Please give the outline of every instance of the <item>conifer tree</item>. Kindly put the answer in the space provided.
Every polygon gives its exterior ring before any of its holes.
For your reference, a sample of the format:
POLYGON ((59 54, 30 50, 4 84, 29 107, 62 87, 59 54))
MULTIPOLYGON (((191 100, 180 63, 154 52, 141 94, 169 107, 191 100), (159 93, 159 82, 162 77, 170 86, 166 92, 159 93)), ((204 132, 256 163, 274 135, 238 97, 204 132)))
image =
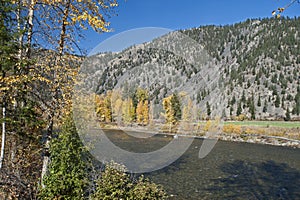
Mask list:
POLYGON ((211 108, 209 103, 207 100, 206 104, 207 116, 210 117, 211 115, 211 108))
POLYGON ((280 99, 279 95, 276 95, 275 106, 277 109, 280 105, 280 99))
POLYGON ((45 187, 41 188, 40 197, 43 199, 77 199, 79 200, 84 199, 84 193, 88 182, 87 177, 88 177, 86 169, 87 169, 87 163, 85 159, 85 154, 86 150, 82 144, 75 127, 72 116, 71 115, 66 117, 63 124, 62 129, 57 138, 52 140, 50 145, 51 161, 49 166, 49 170, 45 177, 43 181, 45 187))
POLYGON ((267 111, 267 101, 265 100, 263 108, 263 112, 266 113, 267 111))
POLYGON ((285 106, 285 96, 283 94, 281 101, 281 107, 284 108, 285 106))
POLYGON ((230 115, 232 118, 233 112, 233 107, 231 105, 230 110, 230 115))
POLYGON ((294 99, 295 101, 295 105, 293 109, 293 114, 295 114, 299 115, 300 113, 300 86, 298 86, 297 89, 297 93, 294 99))
POLYGON ((287 106, 286 112, 285 121, 290 121, 291 120, 290 111, 288 107, 287 106))
POLYGON ((251 115, 251 119, 254 120, 255 118, 255 104, 254 99, 254 95, 253 92, 251 97, 249 109, 251 115))
POLYGON ((231 100, 231 104, 232 106, 236 103, 236 99, 234 95, 233 96, 231 100))
POLYGON ((245 94, 245 90, 243 90, 242 97, 241 98, 241 102, 245 104, 246 100, 245 94))
POLYGON ((258 103, 257 101, 257 106, 260 107, 261 105, 261 96, 259 94, 258 103))
POLYGON ((171 99, 171 104, 174 109, 175 113, 175 117, 176 121, 179 121, 180 120, 182 115, 181 106, 180 100, 178 94, 174 93, 171 99))
POLYGON ((237 109, 236 115, 238 116, 241 115, 242 111, 242 109, 241 102, 239 102, 237 109))

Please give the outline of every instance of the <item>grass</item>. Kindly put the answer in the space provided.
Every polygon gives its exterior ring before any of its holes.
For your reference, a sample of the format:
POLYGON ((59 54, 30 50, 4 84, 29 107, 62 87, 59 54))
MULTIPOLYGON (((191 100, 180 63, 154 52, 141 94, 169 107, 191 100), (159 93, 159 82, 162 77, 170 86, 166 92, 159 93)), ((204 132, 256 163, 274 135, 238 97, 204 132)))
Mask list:
POLYGON ((231 124, 233 125, 248 126, 252 126, 269 127, 273 127, 290 128, 300 128, 300 122, 294 122, 276 121, 228 121, 223 124, 227 125, 231 124))

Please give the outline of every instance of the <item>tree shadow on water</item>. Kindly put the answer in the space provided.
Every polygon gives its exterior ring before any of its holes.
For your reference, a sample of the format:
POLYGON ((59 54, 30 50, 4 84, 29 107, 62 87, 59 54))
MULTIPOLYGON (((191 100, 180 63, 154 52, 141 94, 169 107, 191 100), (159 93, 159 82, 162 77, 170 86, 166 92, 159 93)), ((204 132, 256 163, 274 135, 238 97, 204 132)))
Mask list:
POLYGON ((221 166, 220 169, 225 175, 225 177, 221 177, 217 179, 213 179, 213 185, 209 188, 207 190, 222 199, 300 199, 300 171, 290 167, 286 164, 282 163, 277 163, 273 161, 268 161, 260 163, 251 163, 239 160, 230 163, 226 163, 221 166))

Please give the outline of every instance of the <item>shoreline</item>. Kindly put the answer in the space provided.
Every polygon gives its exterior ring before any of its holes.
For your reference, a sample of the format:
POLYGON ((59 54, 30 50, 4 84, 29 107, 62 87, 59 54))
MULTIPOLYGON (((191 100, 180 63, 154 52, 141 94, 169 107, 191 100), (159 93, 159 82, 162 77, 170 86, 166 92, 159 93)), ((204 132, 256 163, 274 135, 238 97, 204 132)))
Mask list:
POLYGON ((300 148, 300 140, 296 140, 288 138, 282 137, 273 136, 263 135, 257 135, 259 134, 254 135, 248 134, 244 134, 246 135, 222 135, 222 136, 218 138, 223 141, 242 142, 246 143, 259 144, 287 147, 300 148))
POLYGON ((177 133, 169 132, 164 132, 157 130, 149 130, 144 128, 138 127, 122 127, 111 126, 109 127, 103 127, 104 130, 114 130, 131 131, 139 133, 145 133, 154 134, 175 136, 176 135, 182 137, 188 137, 200 139, 217 139, 222 141, 239 142, 257 144, 269 145, 276 146, 289 147, 296 148, 300 148, 300 140, 283 137, 279 136, 275 136, 260 134, 230 134, 222 132, 221 134, 216 135, 216 137, 208 137, 204 135, 203 136, 190 134, 177 133))

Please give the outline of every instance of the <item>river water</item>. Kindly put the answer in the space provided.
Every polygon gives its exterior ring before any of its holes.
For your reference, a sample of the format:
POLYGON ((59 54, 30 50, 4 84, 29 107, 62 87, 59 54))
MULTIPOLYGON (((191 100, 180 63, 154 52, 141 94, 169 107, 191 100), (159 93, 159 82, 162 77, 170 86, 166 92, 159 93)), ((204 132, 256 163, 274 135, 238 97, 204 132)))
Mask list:
MULTIPOLYGON (((199 149, 203 141, 202 139, 195 139, 189 149, 176 161, 170 165, 160 170, 145 174, 145 176, 156 183, 160 184, 165 188, 171 199, 300 199, 300 149, 272 146, 268 145, 218 141, 213 150, 203 159, 198 159, 199 149)), ((169 143, 173 138, 172 136, 160 135, 145 139, 136 138, 129 136, 121 131, 113 131, 105 131, 107 136, 118 146, 129 151, 138 152, 149 152, 160 148, 169 143)))

